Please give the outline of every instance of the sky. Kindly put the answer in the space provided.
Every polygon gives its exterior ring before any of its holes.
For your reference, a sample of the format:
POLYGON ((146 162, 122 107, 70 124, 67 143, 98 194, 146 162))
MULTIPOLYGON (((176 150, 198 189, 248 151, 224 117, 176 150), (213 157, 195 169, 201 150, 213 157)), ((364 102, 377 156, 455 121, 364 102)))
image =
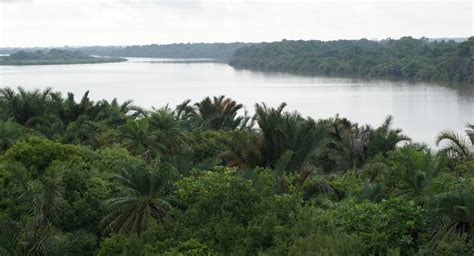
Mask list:
POLYGON ((284 39, 309 39, 328 40, 365 38, 370 39, 398 38, 404 36, 437 38, 468 37, 473 35, 473 1, 436 1, 380 0, 376 1, 342 0, 323 1, 239 0, 230 1, 204 0, 36 0, 0 0, 0 47, 7 47, 113 45, 136 45, 156 43, 161 44, 185 42, 249 42, 278 41, 284 39))

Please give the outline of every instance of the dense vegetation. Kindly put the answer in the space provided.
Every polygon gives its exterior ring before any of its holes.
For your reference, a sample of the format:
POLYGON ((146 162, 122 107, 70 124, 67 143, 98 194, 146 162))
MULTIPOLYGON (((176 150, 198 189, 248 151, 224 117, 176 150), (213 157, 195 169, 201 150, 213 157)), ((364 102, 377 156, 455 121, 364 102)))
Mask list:
POLYGON ((77 51, 73 51, 54 49, 52 49, 48 51, 39 51, 39 50, 30 52, 28 51, 19 51, 11 54, 7 56, 0 56, 0 65, 41 65, 64 64, 76 64, 95 63, 99 63, 120 62, 127 61, 123 58, 95 57, 86 55, 77 51))
POLYGON ((0 255, 320 255, 415 255, 472 255, 474 251, 474 125, 468 125, 465 135, 443 130, 437 139, 441 149, 435 153, 427 147, 413 142, 399 129, 391 128, 391 116, 379 127, 358 124, 338 116, 324 120, 315 120, 285 110, 285 104, 275 108, 256 103, 254 116, 247 115, 240 104, 226 97, 206 98, 194 104, 187 100, 175 108, 165 107, 146 111, 127 102, 91 101, 86 93, 78 102, 70 92, 66 97, 49 89, 43 91, 5 88, 0 91, 0 255))
MULTIPOLYGON (((235 50, 249 44, 235 42, 237 43, 190 43, 168 44, 135 45, 131 46, 99 46, 77 47, 64 47, 58 49, 68 51, 78 51, 84 54, 119 57, 136 57, 159 58, 203 58, 221 60, 226 60, 233 54, 235 50)), ((31 52, 52 50, 48 48, 0 48, 0 53, 7 54, 11 54, 20 51, 31 52)))
POLYGON ((137 45, 122 47, 103 47, 99 46, 95 47, 81 47, 77 49, 83 52, 89 54, 107 56, 130 57, 143 57, 166 58, 203 58, 225 60, 231 56, 235 50, 247 44, 235 42, 237 43, 188 43, 166 44, 137 45))
POLYGON ((470 83, 474 83, 474 36, 461 43, 453 41, 430 41, 426 38, 416 39, 409 37, 404 37, 398 40, 389 39, 380 41, 359 40, 317 41, 294 41, 284 40, 279 42, 256 44, 237 49, 230 59, 229 64, 237 68, 243 68, 255 70, 286 72, 310 75, 341 76, 373 78, 444 81, 470 83))

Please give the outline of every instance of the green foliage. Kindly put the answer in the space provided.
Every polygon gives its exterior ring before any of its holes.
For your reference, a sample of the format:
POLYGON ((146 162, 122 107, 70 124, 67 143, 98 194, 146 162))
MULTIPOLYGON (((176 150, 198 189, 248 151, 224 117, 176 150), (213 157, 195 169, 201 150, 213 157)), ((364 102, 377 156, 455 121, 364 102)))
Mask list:
POLYGON ((320 41, 316 40, 302 41, 285 40, 278 42, 254 44, 237 49, 229 60, 229 64, 233 67, 267 71, 277 71, 313 75, 372 77, 394 79, 450 81, 473 83, 472 64, 474 37, 469 38, 466 42, 458 43, 451 41, 440 41, 430 42, 426 38, 416 39, 409 37, 403 37, 397 40, 389 39, 378 41, 370 41, 366 39, 356 40, 320 41))
POLYGON ((202 256, 219 255, 212 250, 208 248, 208 246, 195 239, 191 239, 180 243, 175 247, 168 250, 164 253, 164 255, 171 256, 202 256))
POLYGON ((433 242, 421 248, 419 254, 422 255, 472 255, 474 252, 474 245, 472 241, 471 241, 466 244, 466 236, 459 236, 461 237, 456 237, 446 240, 442 240, 436 243, 433 242))
POLYGON ((217 130, 231 130, 247 128, 247 126, 251 127, 253 124, 253 120, 247 115, 247 111, 244 112, 244 116, 239 116, 238 111, 242 109, 243 105, 238 103, 233 100, 222 95, 223 96, 211 98, 207 97, 201 101, 194 104, 195 105, 190 105, 190 100, 187 100, 177 106, 176 107, 176 113, 178 118, 183 121, 185 126, 189 128, 193 128, 200 127, 204 129, 217 130))
POLYGON ((397 144, 404 141, 412 141, 409 137, 402 134, 402 129, 391 129, 391 126, 393 118, 390 116, 388 116, 382 125, 373 131, 368 145, 367 153, 369 157, 374 156, 377 154, 382 154, 386 155, 390 151, 392 151, 396 149, 397 144))
POLYGON ((112 134, 111 129, 126 123, 128 118, 135 118, 143 114, 143 110, 132 105, 130 100, 120 104, 115 99, 110 102, 104 100, 95 103, 89 100, 87 91, 83 96, 80 102, 75 102, 73 93, 68 93, 67 99, 63 99, 59 92, 55 92, 49 88, 42 91, 38 90, 27 91, 20 87, 16 90, 7 87, 0 90, 0 117, 4 117, 4 119, 10 119, 26 127, 34 129, 34 131, 51 139, 68 143, 86 144, 95 147, 110 143, 106 138, 107 132, 112 134))
POLYGON ((208 129, 219 130, 224 129, 228 129, 233 130, 240 127, 244 127, 248 121, 248 117, 241 117, 237 116, 237 112, 244 106, 242 104, 238 104, 230 98, 226 98, 223 95, 219 97, 214 97, 212 101, 209 97, 206 98, 200 102, 196 103, 196 114, 201 118, 202 122, 201 126, 208 129))
POLYGON ((114 177, 119 184, 125 188, 125 194, 108 200, 106 204, 110 209, 110 214, 104 217, 101 224, 105 233, 114 232, 127 234, 136 233, 139 237, 144 230, 149 219, 162 223, 172 207, 166 200, 166 195, 163 194, 163 190, 167 183, 166 178, 160 170, 156 170, 149 171, 145 169, 135 168, 114 177))
POLYGON ((162 153, 171 155, 176 154, 182 151, 185 146, 184 135, 181 126, 180 121, 176 117, 173 111, 167 108, 163 108, 152 113, 150 117, 149 123, 158 148, 162 153))
POLYGON ((147 119, 141 119, 137 120, 130 120, 124 125, 119 127, 120 134, 118 135, 121 137, 123 145, 133 154, 142 156, 147 159, 151 158, 151 155, 156 152, 155 145, 155 140, 154 135, 150 132, 149 124, 147 119))
POLYGON ((196 238, 202 241, 207 241, 214 250, 221 253, 240 252, 239 254, 249 254, 259 248, 268 248, 274 243, 272 234, 281 232, 290 213, 295 209, 295 204, 290 203, 294 198, 286 196, 274 196, 272 192, 274 184, 271 177, 263 173, 257 175, 256 184, 260 184, 260 190, 264 186, 270 186, 261 193, 253 187, 250 181, 237 176, 229 169, 223 169, 203 173, 196 177, 191 176, 178 181, 177 199, 184 204, 185 209, 183 213, 180 233, 185 239, 196 238))
POLYGON ((446 144, 442 145, 445 146, 441 152, 446 154, 453 158, 464 160, 462 159, 472 159, 474 156, 474 126, 468 123, 465 128, 467 128, 465 137, 452 131, 442 131, 438 136, 436 142, 438 146, 440 143, 446 141, 446 144))
POLYGON ((139 256, 144 255, 143 249, 143 245, 140 240, 136 237, 132 237, 128 236, 128 237, 121 235, 114 235, 105 239, 101 243, 100 249, 96 253, 97 256, 112 256, 110 255, 119 256, 128 256, 133 255, 139 256))
POLYGON ((93 255, 97 248, 96 237, 94 233, 89 232, 79 229, 78 230, 70 233, 66 233, 61 236, 59 243, 62 248, 67 248, 62 255, 70 256, 81 255, 93 255))
MULTIPOLYGON (((440 135, 442 150, 435 154, 426 146, 410 142, 400 129, 392 128, 392 118, 388 117, 379 128, 356 124, 339 116, 317 121, 284 111, 285 103, 276 109, 257 104, 255 117, 237 114, 243 107, 227 97, 207 98, 195 104, 186 101, 174 109, 166 107, 148 112, 132 105, 130 101, 119 104, 117 100, 92 102, 86 92, 78 103, 70 93, 66 98, 50 90, 40 91, 13 90, 5 87, 0 93, 0 255, 325 255, 376 255, 381 254, 400 255, 469 255, 473 253, 474 193, 474 161, 471 147, 474 127, 468 123, 465 137, 448 132, 440 135), (252 127, 255 120, 259 127, 252 127)), ((400 72, 412 72, 401 67, 400 72)))
POLYGON ((378 204, 366 202, 356 204, 350 203, 350 201, 339 204, 329 211, 331 221, 336 227, 340 227, 350 234, 357 234, 367 246, 372 253, 386 253, 389 248, 399 248, 405 252, 415 252, 420 242, 418 238, 420 230, 425 223, 426 219, 424 210, 420 206, 416 206, 413 202, 402 198, 392 198, 387 200, 383 200, 378 204))
POLYGON ((37 50, 33 52, 25 51, 20 51, 13 53, 8 56, 0 56, 0 65, 42 65, 65 64, 75 64, 98 63, 121 62, 126 61, 126 59, 122 58, 95 57, 83 54, 77 51, 62 50, 56 49, 52 49, 46 52, 37 50))
POLYGON ((460 235, 471 232, 472 227, 474 223, 474 178, 470 177, 457 177, 451 174, 443 173, 433 180, 433 181, 427 189, 427 206, 437 218, 441 218, 438 222, 438 228, 435 232, 435 239, 448 240, 452 238, 456 238, 460 235))
POLYGON ((200 58, 225 60, 229 58, 235 50, 248 44, 236 42, 234 43, 190 43, 168 44, 160 45, 156 44, 137 46, 118 47, 100 46, 80 47, 78 50, 85 53, 93 55, 127 57, 133 57, 176 58, 200 58))
POLYGON ((399 150, 391 153, 389 157, 390 163, 390 172, 385 182, 393 188, 398 189, 398 193, 409 194, 414 197, 420 196, 423 192, 424 187, 428 184, 433 177, 437 174, 438 170, 433 161, 432 158, 431 152, 425 150, 421 150, 415 147, 407 146, 399 150))
POLYGON ((232 175, 232 170, 228 169, 224 169, 220 172, 206 172, 195 178, 191 176, 178 181, 177 186, 178 186, 177 195, 180 201, 184 204, 193 206, 188 212, 196 215, 196 217, 200 216, 204 217, 204 212, 221 212, 222 214, 229 213, 239 222, 245 222, 250 216, 251 204, 257 203, 257 194, 250 182, 241 178, 232 175), (245 207, 246 204, 250 204, 245 207))
POLYGON ((261 130, 262 140, 262 153, 263 167, 275 168, 280 158, 286 154, 289 158, 285 165, 280 167, 284 170, 293 171, 298 171, 305 163, 312 152, 315 148, 318 142, 318 137, 316 123, 311 118, 305 119, 296 113, 291 114, 283 111, 286 104, 282 103, 278 108, 267 108, 265 104, 262 105, 256 104, 256 120, 261 130))
POLYGON ((296 239, 293 245, 289 248, 288 255, 292 255, 296 256, 303 255, 358 255, 364 254, 366 245, 357 235, 349 235, 343 232, 338 231, 334 231, 329 234, 325 232, 317 232, 303 238, 296 239))
POLYGON ((11 147, 15 142, 25 136, 27 133, 26 129, 22 126, 10 120, 4 121, 0 121, 0 154, 4 153, 7 149, 11 147))
POLYGON ((42 91, 38 90, 27 91, 20 87, 16 91, 8 87, 0 89, 0 103, 2 115, 12 119, 21 124, 30 127, 35 127, 52 116, 50 114, 57 112, 59 110, 51 111, 57 107, 56 102, 61 94, 53 92, 49 88, 42 91))
POLYGON ((85 230, 95 233, 98 225, 105 212, 102 202, 109 196, 109 192, 104 181, 95 176, 96 174, 91 170, 89 170, 86 164, 68 164, 64 166, 62 173, 62 180, 64 188, 64 202, 57 221, 54 221, 56 225, 62 228, 62 230, 72 232, 76 230, 85 230))
POLYGON ((53 142, 43 138, 37 137, 31 137, 19 142, 13 146, 3 155, 1 157, 2 162, 15 162, 19 163, 27 169, 33 177, 40 175, 55 161, 72 161, 76 160, 78 161, 82 160, 81 151, 79 147, 71 145, 65 145, 53 142))

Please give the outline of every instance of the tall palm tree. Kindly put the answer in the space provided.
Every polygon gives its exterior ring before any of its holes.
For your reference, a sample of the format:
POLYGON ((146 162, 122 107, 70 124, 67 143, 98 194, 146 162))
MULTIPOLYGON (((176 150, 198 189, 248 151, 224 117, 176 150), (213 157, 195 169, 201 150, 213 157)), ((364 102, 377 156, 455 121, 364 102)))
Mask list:
POLYGON ((76 120, 69 123, 65 130, 62 142, 65 143, 72 143, 83 144, 91 146, 95 148, 99 147, 101 144, 99 141, 100 135, 106 128, 98 122, 93 121, 89 119, 88 115, 79 115, 76 120))
POLYGON ((331 159, 338 168, 344 169, 355 168, 361 166, 366 161, 368 153, 368 147, 373 130, 369 125, 359 126, 359 124, 350 122, 347 118, 340 118, 337 114, 336 117, 328 120, 324 123, 327 127, 328 137, 326 141, 325 150, 322 151, 326 154, 325 158, 331 159))
POLYGON ((360 126, 356 123, 351 122, 345 118, 341 118, 337 115, 334 119, 328 119, 329 127, 328 131, 330 139, 326 145, 330 154, 337 155, 337 165, 343 169, 360 167, 370 158, 380 153, 385 155, 390 151, 395 149, 398 144, 403 141, 410 141, 410 138, 402 134, 402 129, 391 129, 392 117, 388 116, 380 127, 374 129, 368 125, 360 126))
POLYGON ((408 195, 418 201, 422 198, 424 190, 437 175, 441 166, 436 165, 430 150, 426 148, 421 148, 417 145, 407 145, 396 151, 390 156, 394 163, 393 169, 396 171, 391 174, 394 175, 389 182, 393 182, 392 186, 396 186, 396 183, 400 181, 404 184, 399 193, 402 194, 408 195))
POLYGON ((6 219, 4 219, 0 221, 0 255, 12 256, 17 255, 18 255, 18 236, 20 232, 20 229, 19 225, 15 222, 11 220, 6 219))
POLYGON ((437 178, 431 185, 428 190, 428 195, 426 198, 426 206, 432 208, 432 209, 440 219, 440 224, 433 240, 443 240, 472 232, 472 228, 474 225, 474 181, 473 179, 446 174, 437 178))
POLYGON ((144 118, 136 120, 128 120, 126 124, 118 128, 120 132, 119 136, 122 140, 124 145, 128 150, 134 154, 143 156, 144 158, 149 160, 151 156, 156 149, 155 144, 155 137, 149 128, 149 124, 147 119, 144 118))
POLYGON ((193 105, 190 104, 192 100, 188 99, 176 106, 175 111, 176 109, 176 115, 177 119, 182 120, 187 120, 191 119, 196 116, 197 116, 196 110, 193 105))
POLYGON ((349 160, 353 169, 360 166, 367 160, 368 156, 368 150, 370 142, 371 133, 373 132, 372 128, 368 125, 360 126, 356 123, 351 126, 350 129, 346 130, 345 139, 348 145, 347 150, 349 160))
POLYGON ((96 107, 100 110, 97 114, 97 119, 103 121, 109 127, 114 128, 119 126, 125 124, 128 118, 137 118, 145 115, 146 111, 132 104, 133 102, 129 100, 122 103, 119 103, 115 98, 110 102, 105 100, 99 101, 101 102, 96 103, 96 107))
POLYGON ((152 220, 158 223, 162 223, 169 212, 172 208, 163 192, 166 182, 162 175, 157 171, 150 172, 141 168, 137 168, 114 177, 125 190, 125 194, 107 201, 107 205, 111 211, 101 222, 101 226, 105 232, 115 232, 127 234, 135 234, 139 235, 143 232, 148 221, 152 220))
POLYGON ((88 97, 90 91, 86 91, 82 97, 80 102, 76 102, 74 98, 74 93, 68 93, 68 97, 62 102, 62 106, 59 113, 59 116, 66 126, 67 125, 72 122, 77 120, 81 116, 86 116, 88 120, 97 120, 97 116, 101 109, 102 105, 97 105, 92 101, 88 97))
POLYGON ((243 104, 238 104, 233 100, 222 95, 222 96, 210 98, 211 97, 207 97, 200 102, 195 104, 196 108, 195 112, 200 118, 202 122, 202 125, 204 128, 216 130, 232 130, 246 126, 250 119, 247 115, 242 116, 238 116, 238 111, 243 108, 243 104))
POLYGON ((17 122, 28 127, 34 127, 39 119, 43 117, 47 114, 55 114, 59 108, 56 107, 61 101, 61 97, 59 92, 53 92, 51 88, 48 88, 42 91, 37 90, 28 91, 19 86, 16 91, 13 89, 7 87, 7 88, 0 89, 0 108, 3 113, 2 115, 8 116, 12 118, 17 122))
POLYGON ((257 123, 260 129, 260 134, 262 135, 264 142, 263 154, 264 160, 264 165, 267 167, 274 167, 278 160, 288 149, 285 136, 287 133, 287 124, 285 115, 283 111, 286 106, 286 103, 282 103, 277 109, 269 108, 264 104, 260 105, 256 103, 255 109, 256 111, 257 123))
POLYGON ((256 104, 256 120, 260 129, 259 133, 262 137, 263 144, 262 148, 263 166, 266 167, 275 168, 281 157, 291 151, 291 156, 288 161, 284 161, 286 164, 285 170, 298 171, 308 159, 309 155, 316 147, 319 141, 316 123, 311 119, 306 119, 295 113, 291 114, 283 111, 286 105, 284 102, 277 108, 269 108, 264 104, 256 104))
POLYGON ((4 152, 9 148, 19 139, 23 137, 26 133, 25 129, 20 125, 16 123, 11 120, 3 121, 0 120, 0 155, 4 152))
POLYGON ((370 141, 368 145, 368 153, 369 157, 375 156, 375 155, 380 153, 386 156, 387 152, 394 150, 399 143, 405 141, 412 141, 409 137, 403 134, 402 133, 402 129, 392 129, 391 127, 393 119, 392 116, 388 116, 380 127, 376 128, 370 136, 370 141))
POLYGON ((58 244, 58 230, 54 228, 51 222, 61 210, 63 203, 64 185, 62 176, 64 165, 58 164, 52 166, 41 175, 39 179, 32 180, 26 169, 13 165, 8 165, 10 170, 14 170, 13 177, 22 190, 17 199, 19 203, 30 206, 29 214, 31 218, 24 219, 19 223, 11 222, 8 224, 10 228, 9 232, 4 235, 0 236, 0 253, 3 246, 6 250, 4 242, 8 242, 9 250, 14 249, 20 255, 65 255, 65 251, 58 244))
POLYGON ((174 154, 178 153, 182 151, 185 145, 185 138, 182 127, 180 121, 176 117, 173 111, 166 107, 153 112, 150 116, 149 121, 150 129, 154 137, 155 143, 161 152, 167 154, 174 154))
POLYGON ((466 136, 461 135, 453 131, 447 130, 441 132, 437 137, 436 141, 436 145, 439 146, 443 142, 447 142, 443 146, 441 152, 445 152, 449 156, 453 158, 461 160, 473 158, 474 154, 474 125, 467 123, 466 126, 466 136))
POLYGON ((262 138, 260 135, 251 131, 244 130, 240 131, 234 131, 224 135, 219 141, 225 146, 225 150, 218 155, 224 161, 226 165, 230 166, 249 167, 264 166, 262 159, 262 149, 263 143, 262 138))

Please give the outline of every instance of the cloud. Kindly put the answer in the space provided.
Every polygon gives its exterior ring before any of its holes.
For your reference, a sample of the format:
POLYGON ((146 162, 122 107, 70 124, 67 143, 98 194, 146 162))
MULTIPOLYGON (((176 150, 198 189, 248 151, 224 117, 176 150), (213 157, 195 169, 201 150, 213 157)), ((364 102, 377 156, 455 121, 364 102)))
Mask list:
POLYGON ((32 0, 0 0, 0 3, 31 3, 34 1, 32 0))
POLYGON ((33 3, 21 1, 16 4, 0 4, 0 46, 51 46, 74 45, 115 45, 188 42, 274 41, 284 39, 319 39, 323 40, 367 38, 396 38, 407 35, 418 37, 467 37, 472 35, 472 3, 468 1, 449 3, 453 1, 438 2, 414 1, 390 1, 380 0, 376 2, 364 1, 314 1, 246 0, 225 1, 133 0, 82 0, 76 1, 34 0, 33 3))

